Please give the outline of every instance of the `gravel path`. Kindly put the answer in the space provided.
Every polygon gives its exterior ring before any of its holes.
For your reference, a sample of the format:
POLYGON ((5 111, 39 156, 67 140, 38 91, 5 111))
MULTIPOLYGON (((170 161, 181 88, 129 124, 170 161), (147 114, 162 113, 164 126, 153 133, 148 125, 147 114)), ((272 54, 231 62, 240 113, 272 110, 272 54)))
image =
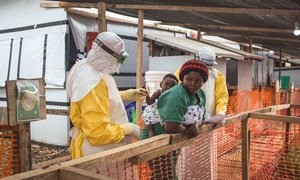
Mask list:
POLYGON ((32 142, 31 147, 32 162, 33 166, 36 164, 47 161, 52 160, 54 160, 62 157, 69 156, 70 154, 69 150, 69 146, 59 146, 44 144, 40 143, 32 142))

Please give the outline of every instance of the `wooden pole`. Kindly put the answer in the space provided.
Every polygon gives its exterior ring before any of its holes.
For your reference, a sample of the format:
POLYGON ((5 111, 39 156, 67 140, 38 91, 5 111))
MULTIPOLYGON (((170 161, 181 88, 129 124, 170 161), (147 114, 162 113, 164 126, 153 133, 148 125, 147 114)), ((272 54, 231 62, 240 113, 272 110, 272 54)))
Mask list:
POLYGON ((20 172, 23 172, 28 171, 32 169, 31 154, 31 146, 30 127, 30 122, 26 123, 23 123, 18 125, 19 129, 19 140, 20 166, 20 172))
MULTIPOLYGON (((150 5, 142 4, 107 4, 107 8, 122 9, 147 10, 151 10, 174 11, 188 11, 206 13, 218 13, 241 14, 250 14, 271 15, 298 16, 299 14, 299 10, 297 9, 290 9, 292 10, 287 9, 271 8, 273 9, 267 8, 237 8, 215 7, 193 6, 164 5, 158 5, 148 4, 150 5)), ((81 3, 69 2, 53 2, 45 1, 47 2, 42 2, 40 3, 40 7, 46 8, 69 7, 81 7, 92 8, 96 6, 96 4, 94 3, 85 3, 79 2, 81 3)))
MULTIPOLYGON (((281 80, 281 75, 282 61, 282 48, 280 48, 279 55, 279 69, 278 78, 279 84, 280 86, 280 80, 281 82, 280 78, 281 80)), ((281 87, 280 88, 281 90, 281 87)))
POLYGON ((188 11, 206 13, 218 13, 239 14, 250 14, 271 15, 292 15, 296 16, 299 15, 299 10, 295 9, 291 10, 275 8, 271 9, 265 8, 264 9, 260 8, 237 8, 215 7, 193 6, 189 6, 167 5, 155 5, 151 4, 147 5, 143 4, 108 4, 108 8, 125 9, 146 10, 152 10, 173 11, 188 11))
POLYGON ((252 38, 249 38, 249 53, 252 53, 252 38))
MULTIPOLYGON (((276 105, 277 105, 277 92, 276 88, 277 90, 276 81, 275 79, 274 84, 274 92, 273 90, 274 94, 274 100, 273 104, 276 105)), ((273 71, 274 73, 276 61, 273 59, 273 71)), ((276 78, 274 76, 273 74, 273 78, 276 78)))
POLYGON ((282 61, 282 48, 280 48, 279 55, 279 69, 278 76, 278 80, 279 84, 278 82, 279 86, 279 99, 277 100, 280 105, 281 101, 281 75, 282 61))
POLYGON ((149 43, 149 56, 153 57, 154 55, 154 51, 155 53, 154 48, 154 44, 153 40, 150 40, 149 43))
MULTIPOLYGON (((285 153, 288 153, 288 150, 289 146, 288 148, 289 138, 290 126, 290 122, 286 122, 286 127, 285 142, 285 153)), ((291 116, 291 108, 288 108, 287 111, 287 116, 291 116)))
POLYGON ((199 27, 197 30, 197 40, 200 41, 201 37, 201 29, 199 27))
POLYGON ((281 41, 294 42, 298 42, 299 44, 300 40, 298 38, 294 39, 290 38, 286 38, 274 36, 266 36, 250 35, 236 34, 230 33, 226 33, 210 32, 209 31, 205 33, 208 33, 206 34, 213 35, 223 37, 239 37, 250 38, 250 37, 254 39, 260 39, 276 41, 281 41))
POLYGON ((106 16, 106 3, 104 2, 99 2, 97 3, 98 11, 98 32, 101 33, 107 31, 106 16))
MULTIPOLYGON (((218 25, 200 24, 193 24, 183 23, 182 25, 196 26, 200 27, 204 29, 209 29, 226 30, 244 31, 267 32, 284 33, 289 33, 289 34, 293 33, 293 31, 292 29, 288 29, 270 28, 252 27, 239 26, 223 25, 218 25)), ((171 23, 166 23, 169 24, 173 24, 171 23)))
POLYGON ((248 123, 248 119, 246 119, 241 122, 242 124, 242 179, 244 180, 248 180, 249 178, 249 138, 248 123))
POLYGON ((291 89, 290 88, 285 91, 286 95, 285 99, 285 103, 290 104, 291 96, 291 89))
MULTIPOLYGON (((138 10, 138 24, 137 49, 137 55, 136 78, 136 86, 137 88, 141 88, 142 86, 142 73, 143 49, 143 24, 144 14, 144 10, 138 10)), ((136 120, 138 121, 141 116, 142 112, 142 102, 138 102, 137 100, 136 106, 137 104, 136 111, 136 120)))

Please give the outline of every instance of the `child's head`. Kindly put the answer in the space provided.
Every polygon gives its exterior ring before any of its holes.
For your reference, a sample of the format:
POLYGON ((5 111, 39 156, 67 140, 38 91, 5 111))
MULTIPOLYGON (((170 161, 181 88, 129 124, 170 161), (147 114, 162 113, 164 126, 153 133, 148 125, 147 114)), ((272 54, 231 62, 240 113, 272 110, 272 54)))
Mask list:
POLYGON ((169 89, 177 84, 178 84, 178 80, 176 76, 172 74, 169 74, 165 75, 160 84, 160 85, 162 92, 163 92, 169 89))
POLYGON ((199 91, 203 84, 207 81, 208 77, 208 70, 205 64, 197 60, 193 59, 185 62, 180 69, 179 78, 181 80, 184 87, 189 93, 189 94, 194 95, 199 91))

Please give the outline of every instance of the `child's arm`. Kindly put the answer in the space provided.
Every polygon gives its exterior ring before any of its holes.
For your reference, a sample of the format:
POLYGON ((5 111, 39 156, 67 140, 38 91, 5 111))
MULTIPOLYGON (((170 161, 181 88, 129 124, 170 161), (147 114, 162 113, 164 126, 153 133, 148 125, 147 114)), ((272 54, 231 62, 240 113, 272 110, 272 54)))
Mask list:
POLYGON ((155 133, 154 135, 152 124, 148 124, 150 125, 146 125, 146 128, 148 132, 150 138, 151 137, 155 136, 155 133))
POLYGON ((157 98, 161 95, 161 91, 159 90, 157 90, 157 91, 153 93, 151 97, 148 96, 146 97, 146 101, 147 105, 150 105, 154 103, 156 99, 159 99, 157 98))

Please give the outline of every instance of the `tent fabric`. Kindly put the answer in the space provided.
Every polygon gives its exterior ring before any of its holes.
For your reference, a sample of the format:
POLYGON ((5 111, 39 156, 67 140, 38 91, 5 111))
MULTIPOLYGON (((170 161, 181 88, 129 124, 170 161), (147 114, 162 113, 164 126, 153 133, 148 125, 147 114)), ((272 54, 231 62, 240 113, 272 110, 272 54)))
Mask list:
POLYGON ((74 38, 75 44, 77 48, 80 52, 85 52, 86 42, 86 33, 89 32, 98 32, 98 28, 94 27, 98 24, 94 23, 93 23, 88 20, 89 21, 84 21, 86 18, 75 15, 69 15, 68 18, 69 19, 72 32, 74 38))
POLYGON ((65 55, 66 51, 65 36, 67 32, 67 25, 65 25, 30 30, 7 33, 0 34, 0 87, 4 87, 6 81, 8 76, 8 70, 9 72, 9 80, 15 80, 18 78, 42 78, 44 72, 45 76, 46 87, 50 87, 63 88, 65 81, 65 55), (10 58, 10 52, 12 53, 10 58), (10 61, 10 67, 8 66, 10 61))
POLYGON ((3 40, 5 41, 0 41, 0 86, 4 86, 7 79, 8 67, 9 63, 10 49, 11 40, 3 40))
MULTIPOLYGON (((13 39, 12 52, 11 62, 9 78, 11 80, 17 79, 18 67, 19 52, 20 48, 20 43, 21 39, 19 38, 15 38, 13 39)), ((7 68, 8 70, 8 67, 7 68)))
POLYGON ((250 53, 243 51, 240 50, 223 44, 213 41, 209 40, 206 40, 202 39, 201 42, 214 46, 219 47, 219 48, 227 50, 241 55, 245 57, 245 58, 249 58, 257 60, 263 60, 263 57, 260 56, 255 54, 250 53))
MULTIPOLYGON (((98 21, 97 19, 93 19, 87 18, 79 15, 68 13, 68 17, 73 35, 77 49, 82 52, 86 51, 85 46, 86 48, 86 33, 89 32, 98 32, 98 21)), ((107 24, 107 30, 115 33, 121 36, 123 35, 129 37, 137 37, 137 25, 116 23, 111 21, 110 20, 107 24)), ((176 33, 168 31, 163 30, 144 27, 144 33, 157 33, 170 36, 174 36, 185 37, 185 33, 176 33)), ((125 39, 121 37, 123 40, 125 39)), ((97 15, 96 13, 95 16, 97 15)))
POLYGON ((253 64, 252 62, 238 61, 238 90, 239 92, 244 91, 251 91, 252 89, 252 81, 253 64))
MULTIPOLYGON (((144 37, 156 41, 172 46, 176 47, 180 49, 188 51, 195 54, 199 52, 199 48, 200 49, 204 47, 209 46, 213 49, 216 54, 216 56, 231 58, 238 60, 243 60, 244 58, 243 54, 242 56, 242 50, 239 54, 229 51, 228 51, 223 48, 216 47, 206 43, 193 40, 185 38, 175 37, 168 36, 157 34, 144 34, 144 37)), ((224 47, 224 45, 221 46, 224 47)))
POLYGON ((44 36, 36 36, 32 37, 22 38, 22 48, 20 52, 21 55, 19 63, 20 68, 19 73, 19 78, 34 78, 34 77, 38 78, 42 77, 43 57, 44 36))

